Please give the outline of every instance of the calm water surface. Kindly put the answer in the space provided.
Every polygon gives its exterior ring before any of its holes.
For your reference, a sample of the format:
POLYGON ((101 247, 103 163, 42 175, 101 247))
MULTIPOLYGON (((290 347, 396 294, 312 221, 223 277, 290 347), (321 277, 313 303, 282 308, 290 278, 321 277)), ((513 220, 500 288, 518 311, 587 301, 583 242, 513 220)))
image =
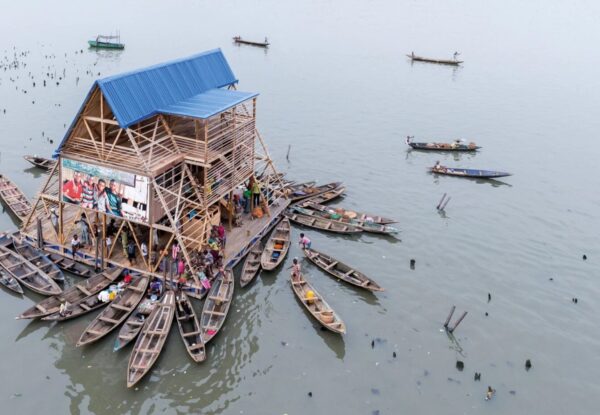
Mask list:
MULTIPOLYGON (((380 237, 341 238, 310 231, 314 246, 356 266, 387 288, 383 294, 367 295, 340 284, 305 262, 306 275, 348 324, 348 334, 342 338, 318 330, 293 296, 285 270, 264 274, 249 288, 238 291, 224 330, 209 347, 209 360, 198 367, 190 362, 175 327, 157 366, 137 390, 126 390, 125 375, 128 353, 112 353, 113 335, 93 347, 78 350, 73 345, 93 315, 56 326, 12 319, 39 298, 29 293, 23 300, 4 291, 0 305, 0 372, 4 378, 0 403, 5 413, 46 413, 361 414, 434 413, 597 414, 600 337, 600 277, 598 163, 600 149, 599 6, 595 1, 314 1, 104 1, 101 7, 71 0, 60 2, 3 2, 0 17, 0 59, 12 61, 16 51, 20 67, 0 71, 0 169, 33 197, 44 179, 20 157, 24 154, 50 155, 96 78, 221 46, 244 90, 259 92, 259 126, 280 169, 296 179, 343 180, 349 188, 343 205, 400 219, 401 240, 380 237), (485 147, 476 156, 407 152, 403 137, 410 134, 424 140, 464 137, 485 147), (432 176, 425 171, 438 160, 450 166, 505 170, 515 174, 498 182, 474 181, 432 176), (121 53, 88 51, 85 40, 118 29, 128 49, 121 53), (466 63, 461 68, 409 63, 405 53, 448 58, 457 49, 466 63), (452 340, 440 328, 452 304, 469 313, 452 340), (255 40, 268 36, 273 45, 268 51, 232 45, 230 38, 238 34, 255 40), (444 215, 436 212, 435 206, 443 193, 452 196, 444 215), (489 384, 498 391, 492 402, 482 399, 489 384), (526 373, 523 362, 532 358, 533 369, 526 373), (465 371, 456 370, 456 360, 464 361, 465 371), (473 381, 473 372, 482 372, 481 382, 473 381), (416 259, 416 270, 409 270, 410 258, 416 259), (291 144, 290 162, 284 157, 291 144)), ((1 214, 1 229, 16 227, 7 214, 1 214)), ((294 246, 285 266, 302 253, 294 246)))

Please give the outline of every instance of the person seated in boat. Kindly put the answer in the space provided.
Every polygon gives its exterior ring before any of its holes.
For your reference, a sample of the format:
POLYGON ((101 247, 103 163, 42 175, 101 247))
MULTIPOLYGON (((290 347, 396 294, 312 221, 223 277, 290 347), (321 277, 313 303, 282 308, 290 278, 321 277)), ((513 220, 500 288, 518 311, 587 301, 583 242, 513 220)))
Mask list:
POLYGON ((303 233, 301 233, 300 236, 299 244, 302 248, 303 249, 310 249, 311 247, 311 240, 303 233))
POLYGON ((162 283, 159 278, 156 277, 155 276, 150 284, 150 287, 148 293, 151 295, 155 295, 159 297, 162 290, 162 283))
POLYGON ((411 136, 407 136, 405 142, 406 140, 406 144, 409 145, 411 141, 411 136))
POLYGON ((453 59, 456 61, 457 60, 457 56, 461 54, 460 53, 456 51, 455 51, 453 55, 453 59))
POLYGON ((439 160, 438 160, 433 168, 434 172, 435 171, 445 172, 447 170, 446 167, 442 166, 439 160))
POLYGON ((62 317, 64 317, 72 313, 71 312, 69 309, 69 305, 68 301, 65 300, 61 302, 59 309, 59 315, 62 317))
POLYGON ((124 272, 124 276, 123 281, 125 284, 130 284, 132 280, 132 277, 129 271, 129 270, 126 269, 124 272))

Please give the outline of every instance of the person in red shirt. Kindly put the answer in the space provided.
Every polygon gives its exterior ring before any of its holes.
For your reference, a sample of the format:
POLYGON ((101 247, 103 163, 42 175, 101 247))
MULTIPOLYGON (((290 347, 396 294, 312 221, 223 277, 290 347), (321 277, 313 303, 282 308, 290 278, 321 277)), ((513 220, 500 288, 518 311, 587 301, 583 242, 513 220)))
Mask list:
POLYGON ((82 198, 83 186, 81 180, 81 173, 75 172, 72 180, 70 180, 63 184, 63 201, 76 204, 79 204, 82 198))

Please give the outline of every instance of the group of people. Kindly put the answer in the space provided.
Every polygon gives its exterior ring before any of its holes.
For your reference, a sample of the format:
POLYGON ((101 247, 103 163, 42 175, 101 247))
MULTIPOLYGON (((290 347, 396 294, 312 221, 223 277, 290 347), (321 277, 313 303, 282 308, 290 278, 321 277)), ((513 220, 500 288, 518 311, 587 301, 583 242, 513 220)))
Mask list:
POLYGON ((107 182, 105 179, 93 177, 87 173, 83 179, 83 173, 75 171, 72 179, 64 181, 62 187, 62 197, 64 202, 80 205, 82 207, 92 209, 96 209, 101 212, 111 214, 117 216, 122 216, 122 195, 118 190, 118 184, 114 179, 110 179, 107 187, 107 182))

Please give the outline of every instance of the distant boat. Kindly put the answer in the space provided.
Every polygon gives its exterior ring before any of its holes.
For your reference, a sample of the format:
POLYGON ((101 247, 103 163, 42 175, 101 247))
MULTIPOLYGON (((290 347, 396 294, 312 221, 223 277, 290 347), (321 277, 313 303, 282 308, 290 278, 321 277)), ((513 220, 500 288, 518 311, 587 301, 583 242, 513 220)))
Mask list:
POLYGON ((233 37, 234 42, 238 44, 243 44, 267 48, 270 44, 265 36, 265 40, 264 42, 260 42, 245 40, 240 37, 240 36, 237 36, 233 37))
POLYGON ((454 151, 458 152, 471 151, 475 151, 481 148, 481 147, 472 142, 467 144, 462 143, 458 142, 448 143, 426 142, 412 142, 408 141, 407 144, 411 147, 416 150, 443 151, 454 151))
POLYGON ((460 177, 483 178, 497 178, 509 176, 512 174, 510 173, 504 172, 475 169, 452 168, 444 167, 445 166, 435 167, 435 166, 430 169, 432 173, 439 174, 455 176, 460 177))
POLYGON ((37 167, 44 170, 50 170, 55 166, 56 162, 55 160, 45 158, 37 156, 25 155, 24 158, 26 160, 32 164, 36 167, 37 167))
POLYGON ((97 35, 96 39, 88 41, 89 46, 93 48, 108 49, 117 49, 121 50, 125 48, 125 46, 120 40, 120 35, 111 36, 101 35, 97 35))
POLYGON ((465 61, 461 61, 454 59, 435 59, 427 58, 415 55, 414 54, 408 54, 405 56, 409 57, 413 61, 432 63, 457 66, 465 61))

